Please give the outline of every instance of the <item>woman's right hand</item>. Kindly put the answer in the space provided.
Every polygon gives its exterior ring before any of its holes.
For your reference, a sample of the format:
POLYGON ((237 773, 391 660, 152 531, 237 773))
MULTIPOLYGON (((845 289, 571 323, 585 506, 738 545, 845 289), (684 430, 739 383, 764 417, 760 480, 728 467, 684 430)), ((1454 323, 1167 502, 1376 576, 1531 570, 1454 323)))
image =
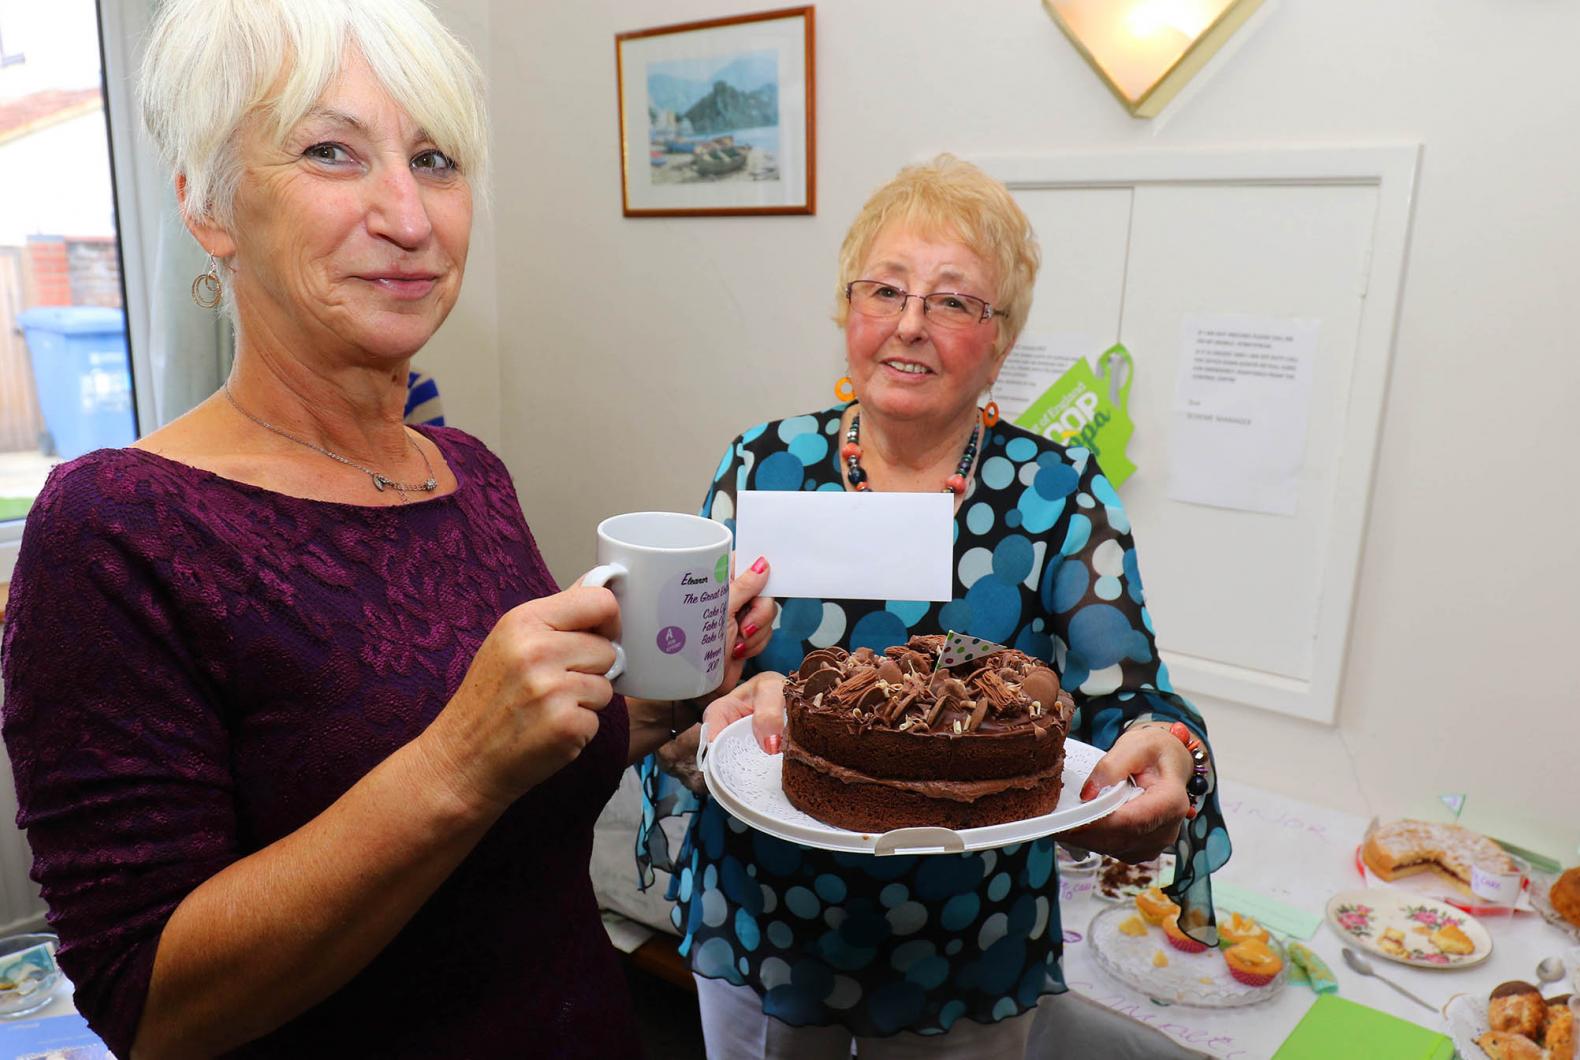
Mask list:
POLYGON ((715 739, 727 725, 745 716, 751 715, 754 736, 765 753, 776 754, 780 752, 785 721, 783 694, 785 675, 763 671, 709 704, 704 713, 704 726, 709 740, 715 739))
POLYGON ((501 617, 480 647, 455 695, 421 737, 442 775, 462 799, 482 810, 497 812, 574 760, 597 733, 600 711, 613 697, 611 682, 603 676, 616 659, 610 639, 619 635, 619 609, 613 595, 605 588, 579 586, 517 606, 501 617))

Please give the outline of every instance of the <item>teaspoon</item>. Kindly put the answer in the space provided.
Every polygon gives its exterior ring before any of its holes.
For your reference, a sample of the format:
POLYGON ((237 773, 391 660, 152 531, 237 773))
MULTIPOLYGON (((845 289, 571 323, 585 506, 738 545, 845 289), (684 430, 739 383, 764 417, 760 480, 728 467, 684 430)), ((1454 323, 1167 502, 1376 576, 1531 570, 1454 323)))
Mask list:
POLYGON ((1372 977, 1389 986, 1411 1000, 1436 1013, 1437 1008, 1415 995, 1396 983, 1376 973, 1371 963, 1347 946, 1342 949, 1343 957, 1346 963, 1351 969, 1364 976, 1372 977))

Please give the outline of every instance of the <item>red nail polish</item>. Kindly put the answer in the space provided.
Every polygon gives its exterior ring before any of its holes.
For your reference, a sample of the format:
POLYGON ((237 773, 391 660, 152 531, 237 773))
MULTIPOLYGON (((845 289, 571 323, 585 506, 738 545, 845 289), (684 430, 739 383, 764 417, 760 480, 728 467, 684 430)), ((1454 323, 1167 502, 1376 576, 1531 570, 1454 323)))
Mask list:
POLYGON ((768 737, 766 741, 767 747, 767 753, 771 755, 779 753, 781 744, 781 737, 776 734, 768 737))
POLYGON ((758 631, 759 627, 754 623, 749 623, 741 629, 742 636, 748 638, 752 636, 758 631))
POLYGON ((737 659, 743 658, 746 652, 747 648, 744 641, 740 641, 736 643, 731 655, 737 659))
POLYGON ((765 557, 761 556, 752 564, 750 569, 755 573, 762 573, 766 568, 767 562, 765 557))
POLYGON ((1093 785, 1089 780, 1083 787, 1080 793, 1080 799, 1083 801, 1089 801, 1095 793, 1093 785))

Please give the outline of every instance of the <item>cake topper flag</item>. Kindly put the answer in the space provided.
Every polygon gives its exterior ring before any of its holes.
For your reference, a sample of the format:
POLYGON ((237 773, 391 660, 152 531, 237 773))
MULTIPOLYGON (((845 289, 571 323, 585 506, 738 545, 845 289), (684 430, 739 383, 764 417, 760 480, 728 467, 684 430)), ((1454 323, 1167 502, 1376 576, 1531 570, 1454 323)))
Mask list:
POLYGON ((1453 812, 1455 821, 1460 818, 1466 801, 1466 795, 1462 793, 1454 793, 1450 794, 1440 794, 1439 799, 1447 808, 1453 812))
POLYGON ((996 652, 1009 650, 1006 646, 961 634, 951 630, 947 632, 940 654, 938 665, 940 669, 956 666, 996 652))

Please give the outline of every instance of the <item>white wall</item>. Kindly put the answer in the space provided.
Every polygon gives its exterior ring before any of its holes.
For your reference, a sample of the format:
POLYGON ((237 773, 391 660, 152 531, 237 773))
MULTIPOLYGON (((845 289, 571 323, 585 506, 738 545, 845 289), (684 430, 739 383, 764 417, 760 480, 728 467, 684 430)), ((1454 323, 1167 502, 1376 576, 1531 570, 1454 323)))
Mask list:
MULTIPOLYGON (((1563 427, 1580 382, 1570 311, 1580 280, 1571 176, 1580 169, 1571 43, 1580 36, 1580 5, 1479 0, 1272 0, 1189 92, 1153 123, 1130 120, 1033 0, 966 5, 885 0, 827 0, 817 7, 818 215, 811 218, 627 220, 621 217, 612 35, 617 32, 756 8, 686 0, 656 6, 604 0, 444 0, 446 18, 489 46, 497 149, 498 405, 485 378, 467 384, 466 409, 480 424, 497 407, 502 447, 548 560, 563 581, 591 564, 594 522, 620 509, 695 507, 725 442, 746 424, 828 404, 842 351, 830 314, 839 238, 865 196, 903 163, 946 149, 968 156, 1096 148, 1413 141, 1425 144, 1423 175, 1339 726, 1327 728, 1219 703, 1204 703, 1223 770, 1249 782, 1362 813, 1440 815, 1437 793, 1468 792, 1465 822, 1573 861, 1580 834, 1580 682, 1573 663, 1580 567, 1568 542, 1580 517, 1563 427)), ((489 297, 444 338, 484 343, 489 297)), ((1148 527, 1137 527, 1144 564, 1148 527)))

